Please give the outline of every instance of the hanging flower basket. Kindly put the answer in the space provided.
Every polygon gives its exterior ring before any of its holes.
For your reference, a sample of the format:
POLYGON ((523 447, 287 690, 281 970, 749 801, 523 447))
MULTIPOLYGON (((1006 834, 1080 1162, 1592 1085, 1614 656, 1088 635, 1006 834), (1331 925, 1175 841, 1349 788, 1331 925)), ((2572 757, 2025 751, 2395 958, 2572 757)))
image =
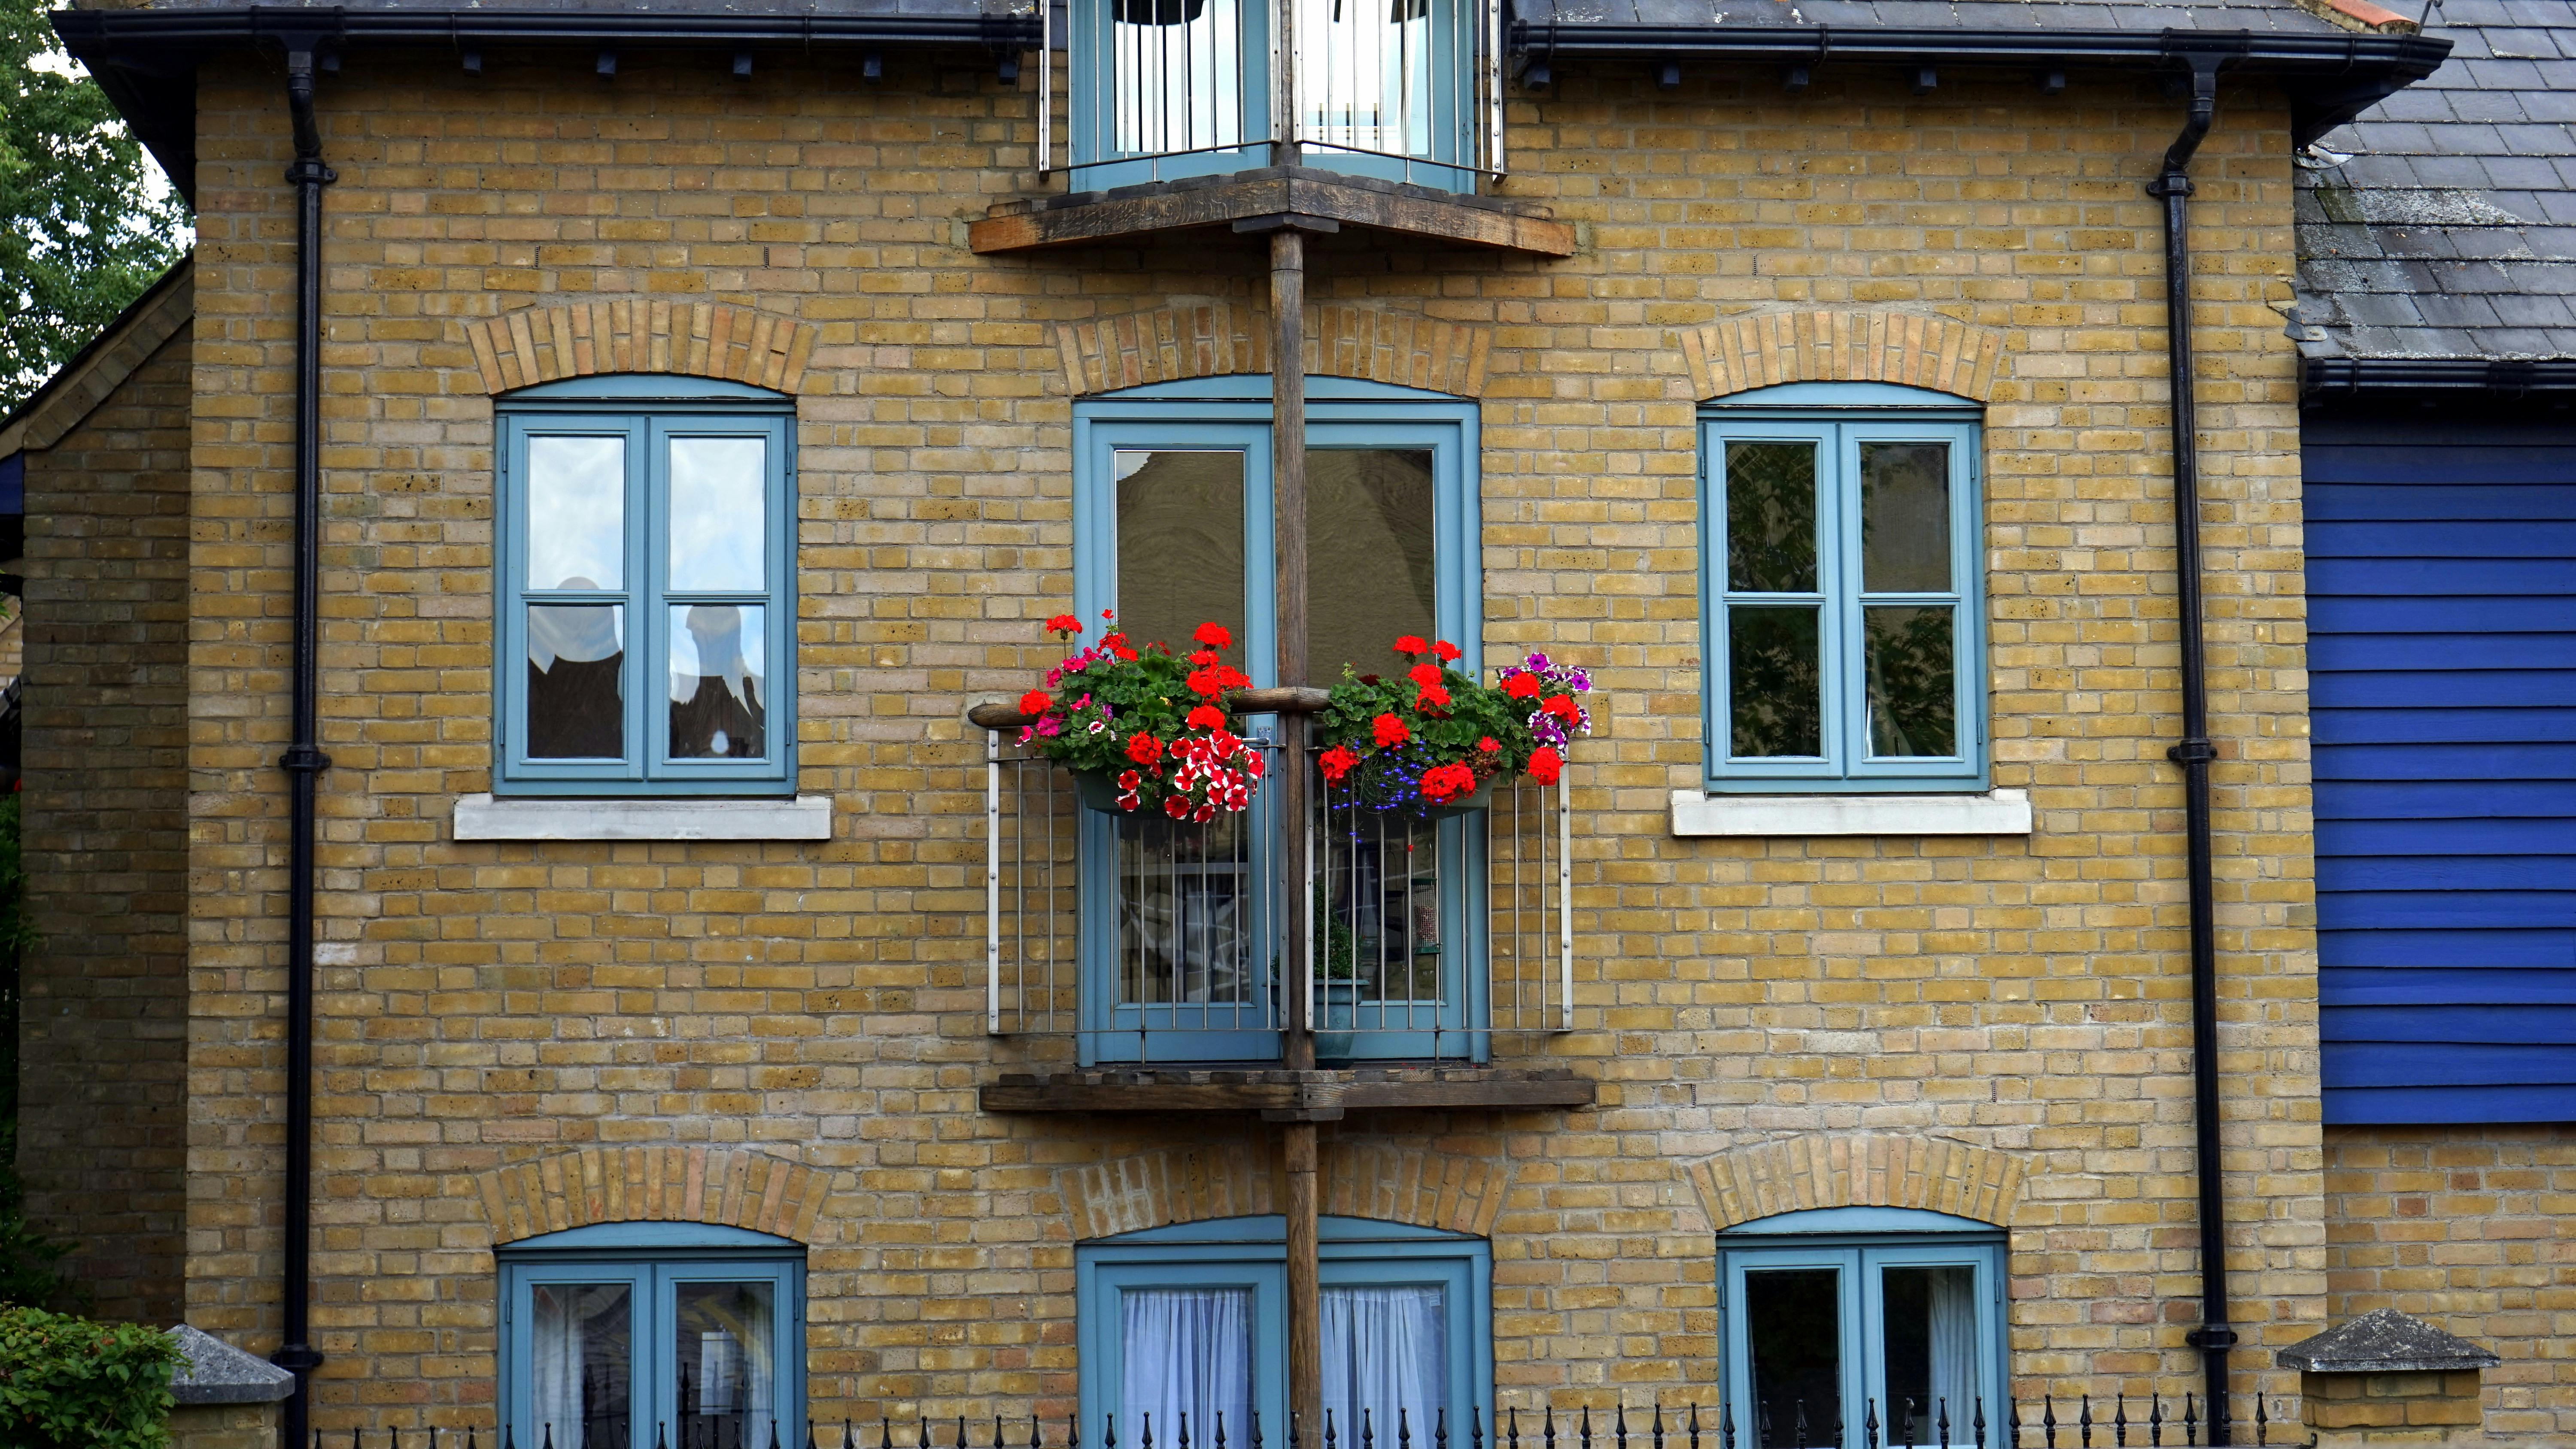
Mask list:
POLYGON ((1571 736, 1590 733, 1590 715, 1579 697, 1592 689, 1584 671, 1535 653, 1497 672, 1493 684, 1483 684, 1454 666, 1462 653, 1454 644, 1404 635, 1392 647, 1409 665, 1397 676, 1362 675, 1346 668, 1317 724, 1318 765, 1330 803, 1424 822, 1486 808, 1494 784, 1528 777, 1545 786, 1558 783, 1571 736))
MULTIPOLYGON (((1138 649, 1115 629, 1114 613, 1104 610, 1101 638, 1071 654, 1044 674, 1045 689, 1028 691, 1019 701, 1021 713, 1033 717, 1019 741, 1073 772, 1078 796, 1087 807, 1118 813, 1158 812, 1171 820, 1203 823, 1246 809, 1265 767, 1259 751, 1235 733, 1236 718, 1223 702, 1229 691, 1249 686, 1249 678, 1223 662, 1220 651, 1232 647, 1229 631, 1211 621, 1196 629, 1194 653, 1176 658, 1159 641, 1138 649)), ((1048 620, 1046 628, 1069 642, 1085 630, 1079 618, 1063 613, 1048 620)))

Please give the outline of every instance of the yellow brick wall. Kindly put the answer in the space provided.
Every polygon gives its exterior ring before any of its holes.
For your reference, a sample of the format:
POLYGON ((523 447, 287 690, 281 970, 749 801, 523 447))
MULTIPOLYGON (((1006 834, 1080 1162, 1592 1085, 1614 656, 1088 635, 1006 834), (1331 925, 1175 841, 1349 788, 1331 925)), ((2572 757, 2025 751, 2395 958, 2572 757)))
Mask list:
MULTIPOLYGON (((325 607, 319 1301, 321 1424, 488 1422, 497 1173, 528 1212, 569 1212, 588 1183, 667 1198, 672 1153, 784 1159, 818 1177, 810 1365, 818 1414, 1071 1407, 1071 1243, 1080 1232, 1270 1200, 1277 1164, 1256 1123, 980 1116, 973 1088, 1030 1049, 981 1034, 981 743, 959 717, 969 696, 1019 688, 1047 657, 1035 625, 1070 599, 1069 360, 1106 356, 1093 324, 1147 312, 1232 317, 1265 299, 1260 248, 1188 243, 981 260, 963 250, 964 222, 1027 187, 1033 82, 1001 87, 981 60, 889 55, 886 82, 768 54, 744 86, 713 56, 628 55, 609 84, 574 57, 486 55, 487 73, 354 55, 320 98, 328 159, 325 607), (836 801, 828 845, 452 844, 453 800, 490 784, 491 403, 475 336, 504 313, 591 318, 593 347, 660 303, 720 305, 814 329, 799 392, 800 788, 836 801)), ((1316 245, 1311 295, 1392 337, 1462 329, 1482 405, 1485 629, 1496 657, 1539 645, 1582 661, 1607 693, 1605 730, 1577 752, 1578 1030, 1525 1051, 1602 1079, 1595 1111, 1382 1115, 1327 1128, 1328 1159, 1453 1185, 1371 1195, 1386 1216, 1490 1223, 1502 1402, 1708 1397, 1714 1373, 1713 1226, 1755 1160, 1808 1163, 1804 1201, 1987 1202, 2012 1226, 2012 1367, 2022 1394, 2196 1388, 2185 934, 2173 607, 2158 207, 2140 191, 2181 115, 2151 84, 2102 81, 2050 100, 2017 78, 1953 77, 1919 100, 1889 75, 1831 70, 1794 100, 1770 76, 1695 77, 1670 94, 1614 66, 1512 106, 1510 194, 1548 201, 1581 232, 1578 255, 1551 263, 1343 236, 1316 245), (1784 312, 1949 320, 1991 338, 1987 522, 1997 785, 2030 790, 2042 825, 2030 839, 1674 840, 1666 797, 1700 777, 1693 410, 1720 323, 1784 312)), ((2282 107, 2236 83, 2196 172, 2228 1153, 2245 1391, 2296 1392, 2268 1355, 2325 1315, 2294 385, 2285 338, 2291 178, 2282 107)), ((191 1085, 190 1321, 260 1346, 274 1336, 284 703, 290 239, 277 68, 227 61, 201 78, 191 1085)))
POLYGON ((78 1249, 65 1263, 101 1315, 167 1326, 179 1319, 185 1213, 187 621, 191 343, 185 331, 159 343, 70 432, 26 454, 28 576, 23 729, 22 851, 32 928, 42 937, 22 965, 18 1155, 31 1226, 78 1249))
POLYGON ((2485 1429, 2533 1444, 2576 1438, 2576 1368, 2566 1349, 2576 1330, 2576 1126, 2539 1124, 2493 1126, 2328 1128, 2326 1134, 2328 1312, 2334 1323, 2385 1307, 2413 1314, 2495 1352, 2505 1362, 2482 1375, 2485 1429))

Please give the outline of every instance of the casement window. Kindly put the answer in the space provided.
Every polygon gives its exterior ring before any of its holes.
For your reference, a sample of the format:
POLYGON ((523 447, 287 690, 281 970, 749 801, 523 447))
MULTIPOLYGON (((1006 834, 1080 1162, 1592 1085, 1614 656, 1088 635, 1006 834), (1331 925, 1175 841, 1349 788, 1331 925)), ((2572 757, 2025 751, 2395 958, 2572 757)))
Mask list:
MULTIPOLYGON (((1145 1231, 1078 1245, 1076 1262, 1080 1386, 1084 1442, 1141 1443, 1149 1414, 1156 1444, 1178 1444, 1184 1414, 1193 1445, 1212 1444, 1221 1418, 1228 1445, 1249 1445, 1256 1413, 1264 1444, 1284 1443, 1287 1327, 1284 1219, 1275 1215, 1209 1221, 1145 1231)), ((1321 1219, 1318 1267, 1325 1407, 1339 1444, 1357 1445, 1366 1427, 1383 1446, 1409 1427, 1414 1444, 1431 1444, 1445 1422, 1449 1444, 1465 1444, 1472 1411, 1490 1427, 1490 1254, 1484 1240, 1395 1223, 1327 1216, 1321 1219)))
POLYGON ((605 1224, 544 1235, 501 1247, 500 1409, 516 1443, 570 1449, 716 1449, 786 1441, 800 1434, 804 1411, 805 1263, 803 1246, 765 1234, 723 1226, 641 1222, 605 1224))
POLYGON ((793 784, 792 402, 781 395, 734 383, 658 375, 583 378, 520 390, 497 405, 499 513, 495 793, 574 795, 789 794, 793 784))
MULTIPOLYGON (((1075 413, 1075 601, 1087 622, 1111 609, 1131 641, 1187 645, 1199 622, 1222 623, 1239 643, 1230 658, 1260 686, 1277 684, 1269 379, 1249 375, 1137 390, 1080 403, 1075 413)), ((1082 1060, 1212 1061, 1277 1059, 1280 1038, 1273 978, 1275 791, 1261 791, 1251 811, 1204 825, 1086 810, 1081 853, 1084 899, 1114 906, 1082 913, 1082 1060)), ((1396 666, 1390 643, 1405 633, 1450 640, 1479 659, 1475 403, 1381 384, 1310 378, 1307 476, 1309 683, 1328 687, 1348 666, 1363 674, 1396 666)), ((1417 1058, 1482 1052, 1484 1009, 1483 820, 1473 816, 1332 846, 1336 863, 1318 898, 1331 913, 1362 907, 1398 924, 1375 939, 1403 943, 1403 922, 1417 922, 1413 949, 1390 970, 1363 970, 1331 992, 1327 1013, 1356 1028, 1318 1044, 1334 1055, 1417 1058)), ((1247 719, 1250 738, 1276 739, 1275 718, 1247 719)))
POLYGON ((1877 384, 1797 384, 1758 390, 1703 409, 1700 422, 1702 549, 1709 788, 1739 792, 1979 790, 1989 778, 1978 413, 1958 399, 1917 389, 1877 384))
POLYGON ((1912 1209, 1840 1208, 1794 1212, 1735 1226, 1718 1235, 1725 1384, 1733 1420, 1755 1449, 1807 1449, 1862 1441, 1870 1421, 1889 1449, 1970 1449, 1986 1443, 2004 1419, 2003 1231, 1988 1224, 1912 1209))

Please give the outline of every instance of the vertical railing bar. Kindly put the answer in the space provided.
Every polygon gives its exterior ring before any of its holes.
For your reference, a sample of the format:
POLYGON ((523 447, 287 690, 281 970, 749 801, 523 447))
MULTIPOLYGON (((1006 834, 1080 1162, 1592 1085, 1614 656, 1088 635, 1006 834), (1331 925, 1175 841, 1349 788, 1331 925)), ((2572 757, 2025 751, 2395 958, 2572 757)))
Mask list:
POLYGON ((1503 91, 1501 75, 1502 51, 1500 0, 1478 0, 1486 17, 1487 47, 1485 62, 1487 126, 1490 154, 1485 163, 1496 179, 1500 179, 1505 169, 1503 115, 1503 91))
POLYGON ((987 773, 986 787, 987 801, 987 1034, 1000 1034, 1001 954, 1001 893, 1000 872, 1001 846, 1001 781, 1000 738, 998 732, 986 732, 987 773))
POLYGON ((1574 943, 1571 916, 1571 831, 1570 780, 1561 776, 1556 788, 1558 797, 1558 846, 1557 857, 1559 888, 1558 906, 1560 958, 1559 976, 1560 1002, 1560 1030, 1573 1030, 1572 997, 1573 993, 1574 943))
POLYGON ((1052 86, 1053 52, 1052 18, 1053 0, 1037 0, 1041 22, 1041 43, 1038 56, 1040 83, 1037 172, 1043 182, 1051 173, 1052 86))

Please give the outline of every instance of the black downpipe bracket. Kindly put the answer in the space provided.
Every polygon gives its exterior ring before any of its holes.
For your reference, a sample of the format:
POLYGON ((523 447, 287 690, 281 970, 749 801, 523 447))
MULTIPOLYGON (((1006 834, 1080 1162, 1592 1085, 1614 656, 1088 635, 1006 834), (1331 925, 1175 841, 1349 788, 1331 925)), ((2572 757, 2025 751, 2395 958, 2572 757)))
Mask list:
POLYGON ((311 1376, 324 1359, 310 1344, 310 1295, 316 795, 319 776, 331 763, 318 747, 318 603, 321 494, 319 460, 319 357, 322 275, 322 189, 337 177, 323 161, 314 110, 316 46, 309 41, 288 47, 288 99, 296 157, 284 175, 296 189, 297 226, 294 385, 294 620, 291 742, 280 762, 289 786, 288 995, 282 1319, 282 1342, 271 1361, 296 1374, 295 1390, 284 1406, 282 1442, 289 1449, 299 1449, 308 1433, 311 1376))
POLYGON ((2187 200, 2194 190, 2187 169, 2213 122, 2220 54, 2197 52, 2182 56, 2190 67, 2191 98, 2188 120, 2164 157, 2162 173, 2146 190, 2163 199, 2182 699, 2182 740, 2167 752, 2185 775, 2200 1276, 2202 1287, 2201 1325, 2185 1337, 2203 1356, 2210 1446, 2230 1445, 2229 1356, 2237 1337, 2230 1324, 2220 1126, 2210 768, 2216 752, 2209 736, 2203 604, 2187 200))

